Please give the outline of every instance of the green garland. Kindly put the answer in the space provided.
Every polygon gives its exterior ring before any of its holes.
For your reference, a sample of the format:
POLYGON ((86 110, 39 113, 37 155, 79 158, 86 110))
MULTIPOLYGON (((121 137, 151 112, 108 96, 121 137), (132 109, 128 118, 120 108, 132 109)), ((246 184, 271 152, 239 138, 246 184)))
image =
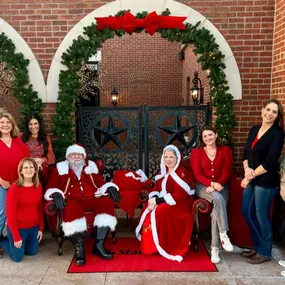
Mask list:
POLYGON ((15 53, 15 45, 4 33, 0 33, 0 63, 5 62, 6 64, 6 68, 12 71, 14 76, 12 87, 12 93, 18 100, 21 105, 20 111, 21 121, 21 125, 23 125, 23 119, 28 115, 35 114, 33 113, 41 114, 43 107, 42 100, 38 96, 38 92, 34 91, 31 84, 29 86, 29 77, 28 70, 29 60, 24 58, 24 55, 21 53, 15 53))
MULTIPOLYGON (((56 114, 54 118, 54 133, 58 136, 58 140, 55 146, 55 151, 61 157, 67 147, 74 142, 74 130, 73 115, 75 111, 75 106, 74 102, 78 100, 78 91, 80 87, 79 79, 77 73, 83 64, 86 63, 96 50, 100 48, 105 41, 112 38, 116 35, 120 37, 126 33, 122 30, 117 30, 113 31, 109 29, 99 30, 96 29, 97 25, 94 23, 84 28, 84 35, 88 37, 79 36, 62 56, 62 63, 69 69, 65 71, 61 70, 59 77, 59 88, 58 101, 56 109, 56 114)), ((203 70, 210 70, 209 76, 210 92, 212 103, 216 108, 216 112, 217 118, 215 126, 223 142, 228 145, 232 146, 232 130, 236 123, 234 117, 232 106, 232 95, 227 92, 229 88, 226 80, 226 76, 223 70, 226 66, 223 62, 224 56, 210 31, 204 28, 198 30, 199 22, 196 25, 186 24, 186 30, 164 29, 157 30, 163 38, 173 42, 174 41, 184 44, 192 44, 195 46, 194 53, 200 56, 198 61, 201 65, 203 70)), ((148 12, 137 13, 136 18, 144 19, 148 12)), ((119 11, 116 16, 124 15, 126 11, 119 11)), ((171 15, 168 9, 161 14, 164 15, 171 15)), ((137 34, 144 30, 141 28, 136 30, 137 34)))

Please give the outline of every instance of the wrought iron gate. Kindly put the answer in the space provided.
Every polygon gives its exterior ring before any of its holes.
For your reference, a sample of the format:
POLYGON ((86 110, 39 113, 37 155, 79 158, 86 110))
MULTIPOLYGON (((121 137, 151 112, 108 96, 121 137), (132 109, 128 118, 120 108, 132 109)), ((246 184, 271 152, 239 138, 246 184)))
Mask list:
POLYGON ((192 148, 196 146, 199 134, 204 125, 209 124, 211 115, 211 111, 209 105, 204 106, 153 107, 139 106, 141 107, 85 107, 79 106, 77 115, 78 119, 79 137, 79 141, 86 149, 91 157, 99 156, 105 159, 105 174, 107 179, 112 178, 112 175, 115 170, 128 169, 136 170, 142 168, 150 179, 158 173, 162 151, 165 146, 172 143, 176 145, 186 157, 192 148))

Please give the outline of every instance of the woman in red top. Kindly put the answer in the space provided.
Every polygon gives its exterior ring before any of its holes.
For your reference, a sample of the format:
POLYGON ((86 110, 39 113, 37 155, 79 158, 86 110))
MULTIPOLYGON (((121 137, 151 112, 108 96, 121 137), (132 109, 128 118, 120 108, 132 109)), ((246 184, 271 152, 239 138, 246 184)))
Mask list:
POLYGON ((36 114, 33 115, 26 118, 25 127, 24 131, 22 135, 22 139, 28 147, 30 151, 30 155, 35 159, 38 164, 40 172, 39 172, 41 183, 42 181, 43 185, 47 182, 48 176, 48 165, 55 163, 55 156, 53 152, 52 145, 51 141, 49 137, 46 133, 44 127, 43 122, 40 116, 36 114))
POLYGON ((18 178, 17 171, 18 165, 21 160, 25 157, 29 157, 30 155, 29 150, 18 136, 19 132, 16 122, 13 116, 9 113, 3 110, 0 113, 0 235, 1 235, 6 219, 6 199, 7 191, 12 183, 18 178))
POLYGON ((6 252, 12 260, 19 262, 23 259, 24 254, 31 255, 36 255, 38 251, 38 242, 42 239, 42 235, 44 224, 43 216, 42 193, 42 188, 38 176, 38 166, 35 160, 31 158, 25 158, 19 163, 18 171, 19 179, 10 188, 7 195, 7 238, 1 240, 1 244, 6 252))
POLYGON ((213 204, 213 209, 211 215, 212 225, 211 229, 212 233, 211 254, 211 261, 214 263, 220 263, 219 250, 220 241, 223 248, 227 251, 233 251, 233 247, 226 233, 228 229, 227 211, 226 206, 227 206, 229 190, 227 185, 229 181, 232 169, 233 159, 232 152, 230 148, 226 146, 219 146, 218 135, 215 129, 211 127, 204 127, 201 133, 200 142, 201 147, 192 150, 190 158, 190 162, 196 184, 195 185, 196 195, 207 200, 213 204))
POLYGON ((181 155, 178 149, 173 145, 169 145, 164 148, 161 160, 161 173, 155 177, 156 181, 154 191, 149 194, 148 206, 144 211, 140 219, 139 225, 136 229, 136 236, 141 242, 141 249, 143 254, 149 254, 157 252, 167 259, 173 260, 181 262, 188 250, 191 238, 193 225, 192 220, 193 191, 193 183, 188 173, 184 167, 180 166, 181 155))

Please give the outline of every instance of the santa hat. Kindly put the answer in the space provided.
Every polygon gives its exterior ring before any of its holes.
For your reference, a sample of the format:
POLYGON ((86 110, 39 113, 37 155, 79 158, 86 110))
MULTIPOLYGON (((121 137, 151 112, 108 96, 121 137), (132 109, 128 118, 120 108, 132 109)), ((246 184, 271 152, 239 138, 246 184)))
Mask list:
POLYGON ((74 153, 76 153, 83 154, 83 155, 85 159, 87 155, 85 150, 84 147, 81 146, 77 144, 76 144, 69 146, 66 151, 66 159, 68 155, 74 153))

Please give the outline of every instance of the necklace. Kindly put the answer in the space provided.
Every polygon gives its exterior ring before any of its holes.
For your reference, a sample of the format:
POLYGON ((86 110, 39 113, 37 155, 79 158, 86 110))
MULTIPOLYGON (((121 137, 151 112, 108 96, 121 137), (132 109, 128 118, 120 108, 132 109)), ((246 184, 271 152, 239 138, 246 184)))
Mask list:
POLYGON ((204 148, 206 152, 209 157, 215 157, 216 155, 216 151, 217 151, 215 148, 214 154, 210 154, 207 150, 206 146, 205 148, 204 148))

